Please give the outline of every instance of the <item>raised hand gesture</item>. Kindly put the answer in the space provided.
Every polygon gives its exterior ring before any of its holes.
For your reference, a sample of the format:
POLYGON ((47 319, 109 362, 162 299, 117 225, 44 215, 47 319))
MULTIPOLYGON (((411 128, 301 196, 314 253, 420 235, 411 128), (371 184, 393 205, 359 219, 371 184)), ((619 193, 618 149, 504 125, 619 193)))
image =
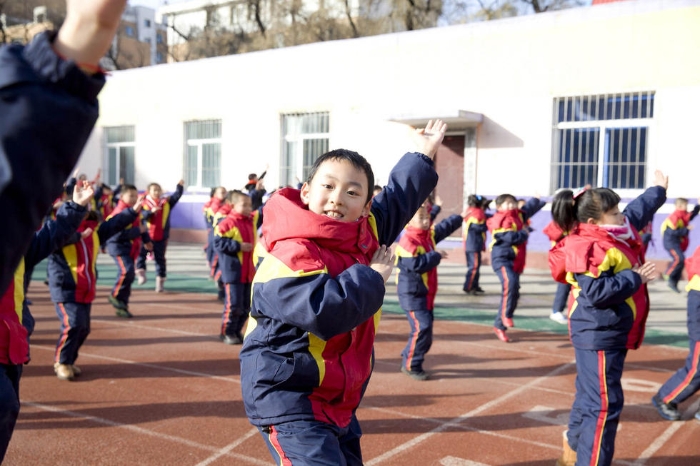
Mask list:
POLYGON ((430 120, 425 128, 415 130, 412 134, 412 137, 416 151, 425 155, 432 159, 433 159, 445 135, 447 125, 441 120, 435 120, 435 122, 430 120))
POLYGON ((643 284, 653 280, 656 278, 656 272, 654 263, 650 262, 647 262, 642 265, 633 268, 632 271, 640 275, 643 284))
POLYGON ((655 170, 654 185, 662 187, 667 190, 668 188, 668 176, 664 175, 664 173, 663 172, 659 170, 655 170))
POLYGON ((382 275, 385 283, 387 282, 391 275, 394 265, 395 257, 390 249, 386 245, 382 245, 375 253, 370 263, 371 268, 382 275))
POLYGON ((94 195, 94 189, 88 181, 85 180, 77 183, 73 191, 73 202, 81 206, 86 207, 94 195))

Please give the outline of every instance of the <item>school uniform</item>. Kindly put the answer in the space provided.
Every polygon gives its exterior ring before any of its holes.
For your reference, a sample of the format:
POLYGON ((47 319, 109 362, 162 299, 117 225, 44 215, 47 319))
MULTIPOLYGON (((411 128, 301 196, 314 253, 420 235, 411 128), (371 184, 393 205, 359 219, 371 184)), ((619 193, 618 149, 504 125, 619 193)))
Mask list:
POLYGON ((418 373, 424 372, 422 366, 424 359, 432 344, 433 328, 433 313, 435 297, 438 289, 437 268, 441 260, 441 254, 435 250, 436 244, 461 227, 463 219, 458 215, 452 215, 426 230, 409 226, 405 228, 395 251, 398 271, 397 280, 397 290, 400 304, 406 315, 411 329, 407 344, 402 352, 402 366, 406 371, 418 373))
POLYGON ((253 261, 253 251, 241 251, 241 243, 249 243, 255 247, 257 238, 258 212, 245 216, 232 210, 214 229, 214 245, 219 257, 219 265, 221 272, 221 279, 224 286, 225 294, 224 308, 220 332, 221 337, 236 337, 242 341, 241 330, 245 324, 250 307, 251 295, 251 286, 255 272, 255 265, 253 261))
MULTIPOLYGON (((154 199, 149 195, 145 198, 142 211, 142 216, 148 228, 148 232, 153 248, 153 254, 156 264, 156 273, 157 277, 166 278, 166 262, 165 255, 170 229, 170 218, 172 210, 183 194, 183 186, 178 184, 174 193, 170 196, 162 197, 159 199, 154 199)), ((146 260, 148 252, 142 245, 135 268, 146 271, 146 260)))
POLYGON ((546 203, 536 198, 530 198, 521 210, 516 209, 503 211, 498 211, 486 222, 492 237, 492 241, 490 245, 492 267, 498 277, 501 284, 501 296, 499 308, 494 323, 495 328, 506 332, 507 328, 504 324, 504 319, 512 319, 519 297, 519 277, 524 270, 526 255, 526 243, 530 232, 525 221, 539 211, 546 203))
POLYGON ((463 233, 463 243, 467 266, 467 270, 463 287, 463 291, 470 292, 480 290, 479 282, 480 276, 480 269, 482 257, 482 252, 485 251, 486 234, 487 230, 486 221, 486 215, 483 209, 476 207, 469 207, 464 218, 463 233))
POLYGON ((664 248, 668 251, 672 258, 665 272, 668 277, 668 283, 672 288, 677 289, 677 285, 682 277, 684 267, 685 257, 684 252, 687 250, 689 243, 688 233, 689 235, 688 224, 700 213, 700 205, 696 205, 692 212, 683 211, 677 209, 666 218, 662 224, 661 229, 664 248))
POLYGON ((676 404, 681 403, 700 390, 700 333, 700 247, 698 247, 692 256, 686 260, 687 273, 690 279, 686 288, 688 292, 687 303, 687 325, 689 341, 689 351, 685 365, 670 377, 658 391, 659 398, 666 404, 676 404))
POLYGON ((612 463, 616 432, 624 402, 621 377, 628 349, 636 349, 642 344, 649 307, 648 291, 640 276, 631 270, 645 262, 642 240, 637 230, 650 221, 656 211, 665 201, 665 189, 653 186, 628 205, 623 213, 629 226, 629 238, 616 237, 597 225, 579 224, 574 231, 551 250, 549 258, 552 275, 559 282, 569 282, 575 300, 569 312, 569 333, 575 350, 577 371, 575 398, 570 416, 567 434, 568 445, 577 453, 577 464, 608 465, 612 463))
MULTIPOLYGON (((556 288, 552 309, 552 313, 556 313, 558 312, 566 315, 565 309, 568 309, 568 303, 571 287, 568 283, 563 283, 557 282, 557 290, 556 288)), ((550 239, 551 243, 552 248, 560 241, 564 239, 569 233, 562 231, 554 221, 550 221, 543 230, 543 233, 550 239)))

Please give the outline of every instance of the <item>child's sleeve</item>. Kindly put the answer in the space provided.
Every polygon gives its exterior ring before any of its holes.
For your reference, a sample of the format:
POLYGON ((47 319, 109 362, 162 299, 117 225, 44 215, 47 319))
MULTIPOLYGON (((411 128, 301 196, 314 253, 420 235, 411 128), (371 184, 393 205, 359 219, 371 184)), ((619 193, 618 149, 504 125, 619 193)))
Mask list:
POLYGON ((431 221, 435 221, 433 220, 438 216, 442 209, 441 206, 437 205, 433 205, 431 208, 429 215, 431 221))
POLYGON ((519 231, 506 230, 502 231, 494 230, 492 233, 493 238, 497 244, 499 244, 507 246, 511 246, 521 244, 528 240, 529 234, 527 229, 517 230, 519 231))
POLYGON ((175 206, 180 199, 183 193, 184 189, 182 185, 178 184, 174 193, 169 197, 168 202, 171 208, 175 206))
POLYGON ((538 198, 533 197, 526 202, 522 209, 524 216, 524 221, 534 216, 538 212, 546 205, 546 201, 543 201, 538 198))
POLYGON ((421 274, 428 272, 440 264, 442 257, 437 251, 430 251, 426 253, 414 256, 398 257, 397 262, 397 266, 401 271, 410 272, 421 274))
POLYGON ((623 213, 633 227, 637 230, 641 230, 652 220, 654 215, 657 211, 666 201, 666 190, 662 187, 656 185, 645 190, 643 193, 628 204, 623 213))
POLYGON ((241 250, 241 243, 235 238, 240 238, 238 231, 234 226, 230 228, 226 222, 220 222, 214 229, 214 247, 217 252, 229 255, 235 255, 241 250))
POLYGON ((49 256, 52 252, 65 246, 72 238, 86 214, 87 209, 70 201, 63 204, 57 213, 56 220, 47 220, 44 225, 39 231, 35 233, 29 249, 25 255, 25 263, 29 266, 33 266, 49 256))
POLYGON ((391 171, 387 185, 372 201, 371 211, 376 221, 379 243, 383 245, 391 245, 416 211, 434 189, 437 183, 438 177, 431 159, 421 153, 406 153, 391 171))
POLYGON ((700 212, 700 204, 697 204, 691 212, 689 219, 689 221, 692 221, 700 212))
POLYGON ((118 214, 113 216, 108 220, 100 224, 97 230, 98 236, 100 243, 104 243, 109 238, 117 234, 126 228, 134 221, 138 214, 138 213, 131 208, 124 210, 118 214))
POLYGON ((381 307, 386 292, 383 277, 369 266, 358 264, 354 264, 334 278, 329 275, 319 260, 307 260, 308 254, 300 248, 306 249, 303 243, 284 251, 276 250, 275 255, 267 255, 256 272, 254 282, 251 314, 253 318, 267 317, 313 334, 325 340, 349 331, 373 316, 381 307), (284 263, 277 256, 288 258, 284 263))
POLYGON ((440 242, 462 226, 463 220, 461 216, 455 214, 443 220, 434 226, 434 239, 436 244, 440 242))
POLYGON ((626 269, 611 275, 602 275, 596 278, 590 274, 575 274, 576 279, 578 284, 581 289, 580 294, 584 296, 594 306, 598 308, 608 308, 621 303, 635 294, 642 284, 641 276, 630 269, 626 269))

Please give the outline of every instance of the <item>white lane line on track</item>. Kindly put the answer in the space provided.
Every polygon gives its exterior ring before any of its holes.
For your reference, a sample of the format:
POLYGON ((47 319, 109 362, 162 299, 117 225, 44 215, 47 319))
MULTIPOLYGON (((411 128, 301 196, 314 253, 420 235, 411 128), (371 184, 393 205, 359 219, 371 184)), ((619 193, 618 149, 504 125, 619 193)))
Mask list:
MULTIPOLYGON (((122 428, 138 434, 146 435, 164 440, 170 441, 178 444, 211 452, 219 455, 223 450, 216 447, 201 444, 190 440, 153 431, 128 424, 124 424, 95 416, 87 415, 72 411, 62 409, 40 403, 37 403, 25 400, 20 403, 23 405, 30 406, 45 411, 61 414, 78 419, 83 419, 107 426, 122 428)), ((269 462, 266 462, 244 455, 228 451, 219 456, 229 456, 238 459, 247 463, 256 465, 269 466, 269 462)), ((248 432, 243 440, 248 439, 250 435, 248 432)))
MULTIPOLYGON (((254 428, 249 431, 240 438, 234 442, 219 450, 218 452, 194 466, 207 466, 215 461, 220 458, 227 455, 235 448, 251 437, 259 433, 258 428, 254 428)), ((268 464, 267 462, 262 464, 268 464)))
POLYGON ((516 396, 547 379, 567 370, 574 365, 574 362, 570 362, 557 368, 545 375, 531 381, 514 390, 507 393, 482 405, 475 409, 446 422, 432 430, 417 437, 377 457, 366 463, 366 466, 373 466, 405 452, 430 438, 434 435, 441 432, 450 427, 457 425, 462 421, 472 417, 496 406, 504 401, 516 396))

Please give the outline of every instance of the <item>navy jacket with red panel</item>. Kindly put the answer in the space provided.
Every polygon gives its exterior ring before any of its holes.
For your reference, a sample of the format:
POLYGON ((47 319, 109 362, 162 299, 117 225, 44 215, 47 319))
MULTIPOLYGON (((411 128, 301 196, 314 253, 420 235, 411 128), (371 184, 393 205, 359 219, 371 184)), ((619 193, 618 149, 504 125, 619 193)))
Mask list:
POLYGON ((512 266, 516 274, 524 271, 526 256, 526 245, 529 235, 527 220, 544 207, 546 203, 536 198, 532 198, 527 201, 522 210, 515 209, 504 211, 498 211, 486 222, 492 237, 492 241, 490 245, 492 268, 496 269, 502 266, 512 266))
POLYGON ((103 75, 87 76, 74 63, 60 59, 52 49, 52 42, 56 36, 56 32, 46 32, 37 35, 28 46, 8 45, 0 47, 0 211, 5 222, 0 230, 0 295, 13 279, 13 274, 32 241, 32 236, 40 226, 53 201, 62 193, 64 180, 69 176, 82 151, 98 116, 97 95, 105 83, 103 75))
POLYGON ((164 241, 169 238, 170 224, 170 216, 172 208, 176 205, 183 193, 183 186, 178 184, 175 192, 171 195, 158 199, 154 199, 149 195, 145 198, 142 211, 142 216, 145 220, 148 229, 149 237, 154 241, 164 241))
POLYGON ((689 212, 677 209, 666 218, 662 224, 661 229, 663 240, 663 245, 665 249, 670 250, 679 247, 682 251, 686 251, 689 245, 689 231, 688 226, 691 221, 697 216, 700 211, 700 205, 696 205, 692 212, 689 212))
POLYGON ((478 252, 485 251, 485 246, 487 227, 486 223, 487 217, 483 209, 476 207, 469 207, 463 220, 464 225, 463 234, 463 243, 465 252, 478 252))
POLYGON ((64 247, 53 252, 49 258, 48 265, 48 276, 51 298, 53 302, 63 302, 90 303, 94 300, 97 280, 96 263, 101 244, 105 241, 133 223, 138 216, 137 212, 129 208, 113 216, 108 220, 99 224, 95 221, 84 220, 80 225, 76 233, 72 235, 64 247), (89 228, 93 230, 92 234, 84 238, 81 233, 89 228))
POLYGON ((695 249, 692 256, 685 260, 685 265, 689 280, 686 290, 689 294, 688 300, 687 321, 688 337, 695 341, 700 341, 700 307, 691 305, 691 297, 694 293, 697 302, 697 298, 700 293, 700 246, 695 249))
POLYGON ((636 349, 642 344, 649 307, 647 286, 642 284, 641 277, 631 269, 643 264, 645 260, 643 247, 638 229, 646 225, 666 199, 665 190, 659 186, 648 189, 639 197, 630 203, 623 212, 630 224, 633 236, 626 241, 618 240, 597 225, 580 224, 551 250, 549 256, 550 269, 555 280, 571 284, 574 301, 569 313, 569 329, 572 342, 575 348, 591 350, 636 349))
POLYGON ((222 274, 221 278, 223 283, 252 283, 255 272, 255 265, 253 261, 253 251, 241 251, 241 243, 251 243, 255 248, 257 240, 257 230, 260 216, 257 210, 247 217, 232 210, 214 227, 214 247, 219 256, 219 266, 222 274))
MULTIPOLYGON (((139 255, 142 242, 150 242, 150 238, 147 232, 141 233, 140 228, 140 215, 137 215, 131 223, 131 228, 122 229, 117 233, 107 239, 106 244, 109 255, 114 257, 127 255, 131 257, 135 260, 139 255)), ((108 220, 115 217, 123 211, 132 209, 120 199, 116 207, 107 219, 108 220)))
POLYGON ((463 219, 458 215, 452 215, 426 230, 409 226, 405 228, 395 251, 398 269, 397 282, 397 291, 401 307, 405 310, 433 310, 435 298, 438 289, 437 268, 441 260, 441 254, 435 250, 436 244, 461 227, 463 219))
POLYGON ((252 425, 263 426, 298 420, 315 420, 343 427, 348 426, 360 402, 373 367, 373 345, 385 291, 384 278, 368 265, 380 244, 391 245, 406 224, 436 185, 437 177, 432 160, 421 154, 409 153, 402 158, 392 171, 387 186, 372 201, 370 215, 353 222, 342 222, 311 212, 301 201, 298 190, 285 188, 272 195, 264 207, 265 218, 262 228, 269 252, 259 266, 253 282, 253 299, 247 332, 240 355, 243 398, 247 415, 252 425))
POLYGON ((24 364, 28 359, 28 348, 27 331, 22 324, 22 314, 24 299, 24 290, 25 268, 33 267, 51 254, 55 249, 63 246, 77 229, 86 212, 85 208, 71 202, 65 202, 58 211, 56 220, 47 220, 43 227, 33 235, 30 245, 13 276, 13 280, 0 298, 0 364, 24 364))

